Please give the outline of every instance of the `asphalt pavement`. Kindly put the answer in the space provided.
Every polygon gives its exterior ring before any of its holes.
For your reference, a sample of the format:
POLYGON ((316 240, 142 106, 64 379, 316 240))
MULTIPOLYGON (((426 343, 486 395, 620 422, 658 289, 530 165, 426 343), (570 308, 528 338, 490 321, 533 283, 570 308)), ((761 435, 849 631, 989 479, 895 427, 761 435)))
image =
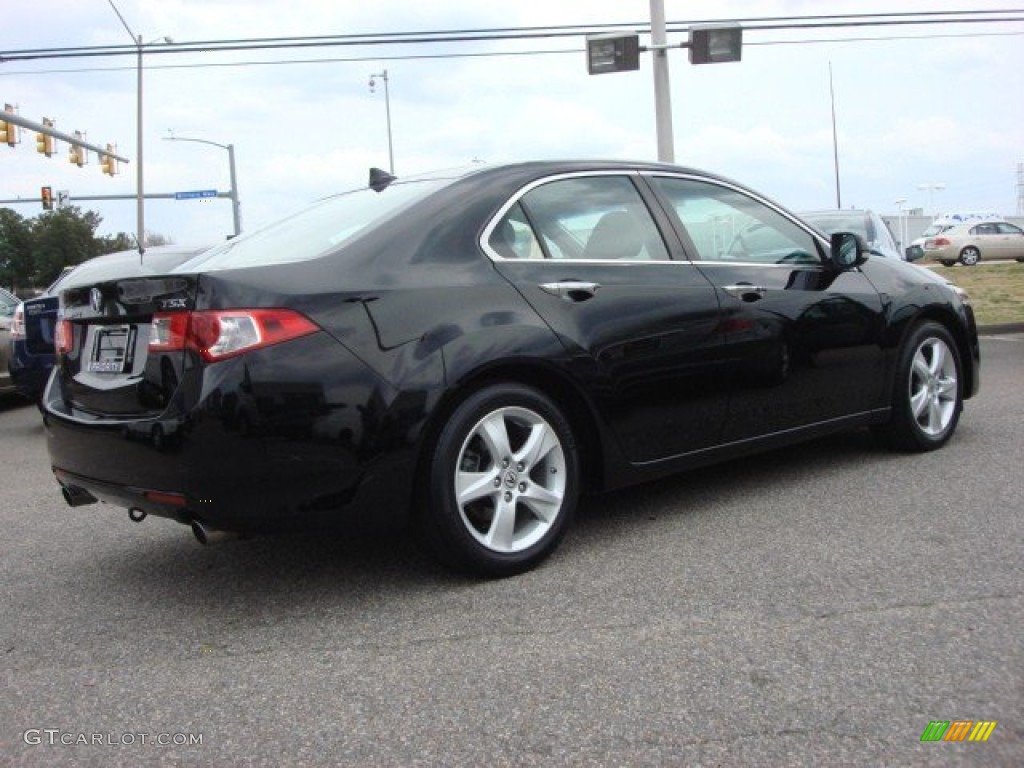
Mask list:
POLYGON ((39 415, 31 405, 0 405, 0 597, 0 650, 4 661, 0 702, 0 765, 51 766, 227 765, 238 766, 942 765, 1017 766, 1024 764, 1024 479, 1024 334, 984 338, 981 395, 967 404, 956 436, 944 450, 924 455, 896 455, 876 448, 865 431, 843 435, 583 501, 579 520, 555 556, 534 572, 504 581, 478 581, 446 573, 403 538, 305 535, 245 540, 202 549, 184 526, 160 520, 131 523, 125 511, 102 505, 68 508, 49 473, 39 415), (987 742, 921 742, 931 721, 996 721, 987 742))

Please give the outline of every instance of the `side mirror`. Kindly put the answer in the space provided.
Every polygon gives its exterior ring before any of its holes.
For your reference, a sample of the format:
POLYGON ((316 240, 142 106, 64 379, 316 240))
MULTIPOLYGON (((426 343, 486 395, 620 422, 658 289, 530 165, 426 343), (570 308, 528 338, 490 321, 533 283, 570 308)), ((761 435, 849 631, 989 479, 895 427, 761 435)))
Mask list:
POLYGON ((831 234, 831 249, 830 258, 832 263, 837 269, 844 270, 856 267, 864 263, 870 251, 865 241, 858 234, 847 232, 839 232, 831 234))

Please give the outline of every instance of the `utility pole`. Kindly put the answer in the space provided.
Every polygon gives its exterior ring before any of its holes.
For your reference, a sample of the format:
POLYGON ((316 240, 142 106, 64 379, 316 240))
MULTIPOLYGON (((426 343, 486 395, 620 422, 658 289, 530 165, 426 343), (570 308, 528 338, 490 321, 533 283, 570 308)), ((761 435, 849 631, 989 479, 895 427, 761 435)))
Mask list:
POLYGON ((667 41, 664 0, 650 0, 653 67, 658 158, 659 162, 675 163, 669 70, 667 51, 667 41))

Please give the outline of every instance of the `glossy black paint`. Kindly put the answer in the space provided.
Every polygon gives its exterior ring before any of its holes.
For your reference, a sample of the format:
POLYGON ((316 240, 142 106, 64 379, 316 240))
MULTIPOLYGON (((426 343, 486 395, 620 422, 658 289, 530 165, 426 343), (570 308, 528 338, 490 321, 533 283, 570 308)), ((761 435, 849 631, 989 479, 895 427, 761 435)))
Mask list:
MULTIPOLYGON (((949 326, 961 348, 966 398, 977 390, 980 357, 972 313, 948 285, 918 267, 874 257, 848 271, 831 264, 822 240, 818 263, 758 265, 702 262, 645 173, 676 174, 674 167, 612 163, 535 163, 487 169, 464 176, 331 254, 303 262, 180 274, 111 276, 64 292, 64 316, 74 328, 75 350, 62 357, 43 401, 50 459, 61 482, 122 506, 229 530, 255 531, 337 520, 343 511, 376 519, 406 516, 422 462, 448 415, 466 396, 487 381, 519 381, 544 390, 564 411, 582 449, 586 490, 606 489, 838 429, 877 423, 888 416, 894 358, 907 329, 925 316, 949 326), (620 173, 632 179, 658 228, 670 259, 630 263, 494 259, 480 243, 494 219, 525 186, 556 174, 620 173), (211 364, 192 351, 147 355, 145 329, 153 312, 168 309, 293 308, 321 328, 311 335, 211 364), (137 375, 122 386, 106 387, 80 363, 94 333, 117 324, 144 329, 134 335, 137 375), (558 297, 538 286, 564 280, 589 280, 601 285, 593 296, 558 297), (745 282, 764 290, 747 296, 722 290, 745 282), (171 503, 152 491, 181 497, 171 503)), ((687 171, 715 183, 719 177, 687 171)))
POLYGON ((157 274, 173 268, 202 249, 195 247, 173 245, 150 248, 142 258, 136 250, 111 253, 96 257, 74 267, 67 267, 55 282, 48 287, 44 295, 23 302, 24 338, 12 341, 9 364, 11 376, 20 393, 37 401, 41 396, 56 360, 54 349, 54 336, 59 307, 59 292, 75 285, 88 285, 115 276, 119 278, 157 274))

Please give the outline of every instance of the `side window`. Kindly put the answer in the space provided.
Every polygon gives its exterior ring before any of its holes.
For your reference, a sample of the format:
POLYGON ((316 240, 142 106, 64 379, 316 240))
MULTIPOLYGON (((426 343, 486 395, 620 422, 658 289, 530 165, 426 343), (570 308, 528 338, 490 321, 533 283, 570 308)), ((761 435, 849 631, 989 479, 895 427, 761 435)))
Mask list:
POLYGON ((709 182, 671 177, 656 177, 653 181, 668 199, 696 249, 698 259, 704 261, 742 261, 771 264, 780 263, 820 263, 821 257, 817 242, 813 236, 777 211, 738 191, 709 182))
POLYGON ((530 225, 526 218, 521 206, 517 203, 509 211, 491 234, 488 243, 493 250, 505 259, 540 259, 544 257, 543 253, 530 225))
POLYGON ((626 176, 604 175, 557 180, 542 185, 525 194, 521 202, 548 256, 553 259, 617 260, 669 260, 668 253, 659 231, 633 182, 626 176))
POLYGON ((979 224, 973 229, 971 233, 977 235, 994 235, 999 233, 995 224, 979 224))
POLYGON ((1022 236, 1024 233, 1021 229, 1011 224, 1005 223, 999 223, 997 226, 1000 234, 1022 236))

